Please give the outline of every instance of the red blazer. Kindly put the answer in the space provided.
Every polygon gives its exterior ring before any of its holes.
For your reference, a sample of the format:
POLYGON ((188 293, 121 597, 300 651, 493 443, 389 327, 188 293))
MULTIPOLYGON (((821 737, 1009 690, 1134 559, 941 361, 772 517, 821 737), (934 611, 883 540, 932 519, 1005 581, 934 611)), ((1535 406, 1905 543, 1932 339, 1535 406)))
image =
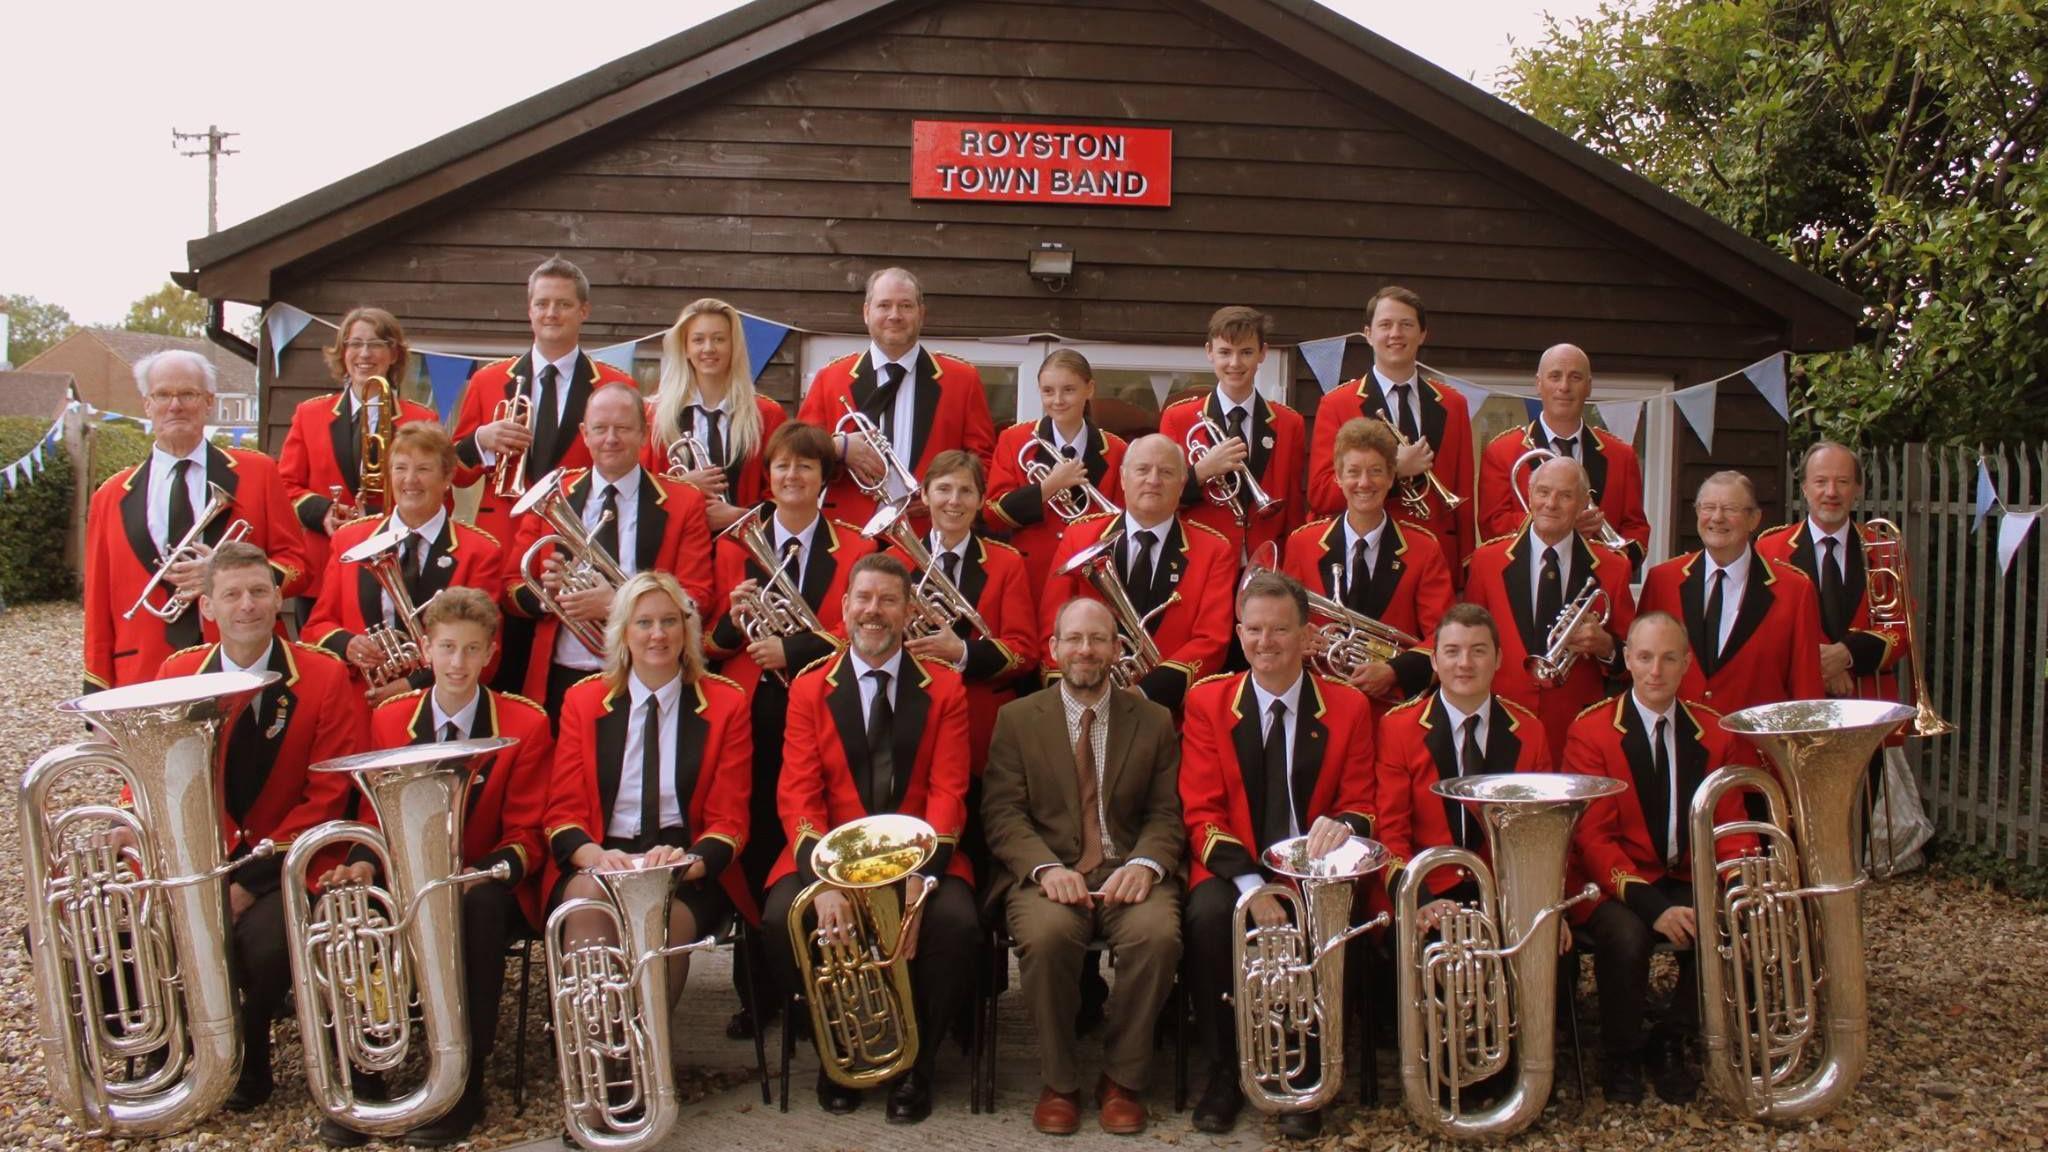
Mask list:
MULTIPOLYGON (((85 554, 84 627, 85 686, 87 692, 149 680, 182 639, 189 643, 218 638, 213 626, 202 621, 196 602, 177 625, 167 625, 143 610, 130 619, 123 617, 160 565, 159 550, 148 529, 150 460, 115 473, 95 491, 89 506, 85 554)), ((304 540, 273 461, 262 453, 208 444, 206 478, 226 491, 232 504, 202 535, 207 544, 216 544, 235 520, 250 524, 247 541, 265 550, 285 598, 300 594, 308 580, 304 540)), ((158 592, 152 598, 161 605, 165 594, 158 592)))
MULTIPOLYGON (((826 630, 784 638, 790 679, 812 663, 838 651, 843 645, 843 603, 853 564, 876 548, 852 526, 821 517, 803 571, 800 592, 826 630)), ((730 618, 731 590, 747 579, 764 580, 766 574, 737 542, 728 539, 717 542, 712 603, 717 607, 717 617, 705 634, 707 657, 721 661, 720 672, 742 686, 750 698, 763 673, 747 652, 747 638, 730 618)))
MULTIPOLYGON (((497 404, 513 395, 530 394, 534 373, 531 350, 517 358, 484 364, 470 377, 458 412, 454 434, 459 462, 457 484, 466 486, 480 477, 484 480, 475 517, 476 524, 500 540, 512 540, 511 509, 517 498, 501 499, 490 482, 494 469, 485 466, 475 439, 478 428, 493 421, 497 404)), ((538 452, 527 452, 524 476, 529 484, 556 467, 587 468, 592 462, 580 429, 589 395, 597 386, 616 381, 639 387, 632 377, 606 364, 597 363, 579 349, 577 367, 570 382, 552 457, 543 460, 538 452)))
MULTIPOLYGON (((1148 699, 1177 711, 1188 690, 1203 677, 1220 671, 1233 629, 1238 563, 1235 547, 1216 531, 1176 516, 1155 558, 1155 586, 1149 596, 1141 589, 1126 589, 1141 614, 1162 603, 1166 605, 1149 630, 1163 657, 1161 665, 1138 685, 1148 699)), ((1085 577, 1057 575, 1059 567, 1080 550, 1121 530, 1125 517, 1105 515, 1081 519, 1066 528, 1040 604, 1040 634, 1050 637, 1059 606, 1078 595, 1101 600, 1085 577)))
MULTIPOLYGON (((1605 431, 1583 423, 1580 441, 1581 460, 1587 471, 1595 501, 1612 527, 1629 543, 1631 565, 1640 565, 1646 556, 1651 529, 1643 508, 1643 480, 1640 464, 1632 445, 1605 431)), ((1483 539, 1519 532, 1528 518, 1509 485, 1509 468, 1524 452, 1539 446, 1540 424, 1533 420, 1528 426, 1500 433, 1486 447, 1481 458, 1478 485, 1478 527, 1483 539)), ((1514 478, 1515 486, 1526 496, 1529 467, 1514 478)))
POLYGON ((1760 704, 1824 697, 1819 661, 1820 630, 1816 594, 1807 578, 1790 564, 1764 559, 1752 548, 1750 573, 1725 650, 1717 661, 1709 658, 1703 620, 1707 566, 1696 551, 1654 566, 1646 574, 1638 610, 1667 612, 1685 623, 1695 656, 1681 686, 1681 697, 1702 701, 1725 714, 1760 704))
MULTIPOLYGON (((767 464, 760 450, 776 429, 789 418, 781 403, 757 394, 754 401, 760 418, 760 434, 753 456, 730 462, 725 470, 727 482, 726 502, 742 509, 761 502, 766 496, 767 464)), ((654 402, 651 398, 646 404, 649 432, 641 463, 652 474, 665 474, 668 468, 668 442, 659 438, 653 430, 654 402)))
MULTIPOLYGON (((1235 547, 1248 548, 1243 554, 1252 554, 1269 541, 1277 545, 1305 520, 1303 473, 1306 433, 1302 416, 1287 405, 1270 402, 1254 391, 1248 423, 1249 468, 1264 491, 1281 503, 1273 513, 1252 519, 1248 533, 1240 533, 1234 514, 1209 500, 1191 474, 1182 496, 1183 516, 1217 530, 1235 547)), ((1205 412, 1219 427, 1227 428, 1213 390, 1205 396, 1190 396, 1168 406, 1161 415, 1160 432, 1185 448, 1187 432, 1205 412)))
MULTIPOLYGON (((460 857, 469 868, 486 869, 503 860, 512 866, 511 887, 532 930, 542 926, 538 867, 542 864, 541 824, 553 758, 553 739, 544 709, 524 697, 482 689, 469 738, 510 737, 517 742, 493 756, 473 777, 463 821, 460 857)), ((380 749, 437 742, 429 690, 419 690, 384 701, 371 715, 370 747, 380 749)), ((374 827, 378 822, 372 806, 359 804, 359 817, 374 827)))
MULTIPOLYGON (((255 894, 275 889, 286 850, 297 837, 322 823, 345 817, 354 788, 347 774, 308 772, 311 765, 360 752, 366 747, 368 711, 344 664, 323 650, 279 638, 273 641, 267 667, 282 677, 261 698, 257 729, 263 736, 253 752, 234 739, 241 711, 222 725, 219 748, 226 802, 233 804, 231 784, 239 759, 245 754, 262 770, 262 787, 239 819, 229 806, 222 811, 223 835, 229 857, 237 856, 267 838, 277 846, 274 856, 241 868, 233 879, 255 894)), ((222 671, 218 644, 206 644, 176 652, 163 661, 155 679, 222 671)))
MULTIPOLYGON (((1191 848, 1191 887, 1214 875, 1230 880, 1258 871, 1261 851, 1270 846, 1259 841, 1260 813, 1268 802, 1262 762, 1264 718, 1260 716, 1249 672, 1209 677, 1189 692, 1183 729, 1180 795, 1191 848)), ((1305 672, 1291 755, 1290 780, 1299 805, 1298 822, 1303 833, 1322 815, 1341 819, 1360 837, 1374 835, 1376 795, 1372 714, 1362 693, 1343 684, 1305 672)))
MULTIPOLYGON (((1017 459, 1025 442, 1034 434, 1055 442, 1049 416, 1033 424, 1012 424, 998 436, 988 482, 988 495, 983 510, 984 523, 997 532, 1007 531, 1010 542, 1022 553, 1034 604, 1041 595, 1066 523, 1045 508, 1040 487, 1027 481, 1017 459)), ((1121 464, 1128 445, 1123 439, 1090 423, 1083 456, 1089 480, 1110 502, 1121 505, 1121 464)))
MULTIPOLYGON (((728 679, 708 673, 693 686, 685 685, 676 720, 675 792, 687 800, 686 823, 693 840, 689 851, 705 860, 708 875, 716 878, 739 911, 752 923, 760 919, 740 868, 733 866, 748 840, 753 744, 746 695, 728 679)), ((587 842, 603 843, 622 772, 640 770, 623 762, 632 702, 628 688, 612 689, 599 674, 575 684, 566 694, 542 823, 547 847, 541 891, 553 893, 575 850, 587 842)), ((701 932, 716 926, 698 925, 701 932)))
MULTIPOLYGON (((963 627, 967 648, 966 664, 959 670, 967 692, 970 732, 970 766, 977 779, 985 765, 997 709, 1016 698, 1018 687, 1035 673, 1044 645, 1038 635, 1039 625, 1036 603, 1029 590, 1023 559, 1014 548, 1000 541, 971 536, 959 579, 960 588, 995 635, 984 638, 963 627)), ((888 551, 909 566, 908 558, 893 546, 888 551)))
MULTIPOLYGON (((916 389, 915 424, 909 444, 897 443, 893 448, 906 467, 921 480, 940 451, 963 448, 979 457, 987 470, 996 437, 979 373, 968 361, 921 346, 914 384, 916 389)), ((858 405, 877 388, 877 375, 866 351, 834 360, 817 371, 797 413, 799 419, 830 430, 845 414, 842 397, 858 405)), ((874 501, 859 489, 850 473, 844 470, 825 492, 824 514, 863 527, 874 511, 874 501)))
MULTIPOLYGON (((1501 665, 1493 683, 1494 692, 1538 714, 1551 741, 1550 750, 1553 760, 1562 753, 1566 730, 1581 710, 1606 696, 1606 668, 1585 656, 1577 660, 1563 685, 1553 688, 1541 687, 1526 668, 1526 658, 1544 653, 1551 623, 1536 620, 1531 582, 1542 548, 1529 529, 1482 545, 1472 556, 1464 598, 1491 611, 1501 634, 1501 665)), ((1562 601, 1568 607, 1591 572, 1609 598, 1607 631, 1617 641, 1616 662, 1635 612, 1630 585, 1630 563, 1626 556, 1576 534, 1571 539, 1573 555, 1562 601)))
MULTIPOLYGON (((766 882, 770 886, 793 874, 812 881, 811 853, 823 835, 842 824, 871 813, 861 797, 851 765, 867 762, 866 728, 859 687, 847 654, 840 653, 807 669, 791 686, 778 807, 791 850, 777 861, 766 882)), ((940 850, 923 871, 930 876, 955 875, 972 886, 974 878, 967 856, 954 850, 965 821, 969 769, 957 752, 968 740, 967 704, 960 678, 951 669, 903 655, 901 683, 894 685, 894 772, 890 811, 919 816, 939 834, 940 850)))
MULTIPOLYGON (((1707 775, 1728 764, 1752 762, 1721 728, 1717 711, 1682 699, 1677 705, 1682 715, 1676 726, 1678 792, 1679 868, 1671 870, 1666 863, 1670 783, 1654 770, 1651 734, 1625 691, 1586 709, 1572 722, 1566 742, 1562 771, 1617 779, 1629 785, 1630 790, 1594 800, 1574 829, 1573 846, 1580 872, 1602 888, 1604 897, 1621 900, 1652 924, 1672 902, 1653 885, 1666 876, 1690 884, 1690 802, 1707 775)), ((1716 805, 1716 824, 1748 819, 1741 790, 1729 790, 1716 805)), ((1716 845, 1717 858, 1724 861, 1757 848, 1755 835, 1724 836, 1716 845)))
MULTIPOLYGON (((1401 699, 1423 691, 1435 680, 1429 650, 1438 622, 1453 602, 1451 574, 1437 539, 1427 529, 1403 524, 1389 515, 1379 564, 1366 591, 1368 616, 1421 640, 1422 646, 1395 658, 1390 665, 1397 677, 1401 699)), ((1346 534, 1340 516, 1317 520, 1294 531, 1287 540, 1282 568, 1313 592, 1343 603, 1342 576, 1346 561, 1346 534)), ((1369 698, 1376 722, 1397 700, 1369 698)))
MULTIPOLYGON (((1433 784, 1458 775, 1456 739, 1439 693, 1433 693, 1389 710, 1379 728, 1375 766, 1378 839, 1389 848, 1394 860, 1386 882, 1391 892, 1393 873, 1426 848, 1453 844, 1450 810, 1460 806, 1430 791, 1433 784)), ((1487 728, 1485 759, 1487 773, 1551 772, 1554 764, 1542 723, 1532 712, 1496 694, 1487 728)), ((1431 891, 1440 895, 1458 883, 1453 869, 1442 868, 1428 879, 1431 891)), ((1485 857, 1483 842, 1474 848, 1485 857)))
MULTIPOLYGON (((1819 601, 1820 576, 1818 550, 1806 519, 1765 532, 1755 545, 1758 554, 1774 562, 1790 564, 1806 575, 1814 588, 1816 614, 1825 642, 1844 644, 1849 649, 1858 698, 1895 702, 1900 699, 1896 667, 1908 654, 1908 635, 1903 621, 1872 623, 1870 608, 1869 583, 1863 547, 1851 545, 1842 558, 1845 613, 1831 620, 1819 601)), ((1865 533, 1859 524, 1854 528, 1858 540, 1864 539, 1865 533)), ((1903 742, 1903 731, 1894 738, 1903 742)))
MULTIPOLYGON (((383 591, 367 565, 344 564, 341 555, 391 524, 391 516, 365 516, 349 522, 336 531, 322 589, 301 635, 345 661, 348 643, 374 623, 384 621, 383 591)), ((422 575, 422 597, 429 597, 448 587, 473 587, 496 597, 502 585, 502 552, 498 541, 485 532, 450 516, 428 555, 422 575)), ((432 683, 430 670, 416 673, 415 688, 432 683)))
MULTIPOLYGON (((280 476, 304 534, 310 579, 303 595, 318 596, 330 544, 323 527, 331 503, 330 490, 337 485, 345 491, 345 504, 356 502, 360 477, 355 467, 344 468, 339 456, 345 450, 353 454, 355 447, 347 443, 350 437, 346 387, 330 395, 310 398, 296 407, 278 462, 280 476)), ((430 408, 416 402, 400 399, 393 415, 393 429, 417 421, 439 422, 439 416, 430 408)), ((373 515, 390 511, 388 497, 383 507, 362 510, 373 515)))
MULTIPOLYGON (((656 570, 670 572, 698 606, 701 617, 711 612, 713 581, 712 549, 704 496, 690 485, 643 469, 632 548, 633 572, 656 570)), ((515 523, 515 536, 503 574, 503 601, 510 613, 535 619, 533 658, 528 661, 524 690, 537 698, 545 698, 550 658, 561 626, 560 618, 544 609, 515 568, 534 544, 553 529, 540 515, 529 514, 515 523)), ((563 474, 570 506, 581 516, 594 489, 593 470, 583 469, 563 474)))
MULTIPOLYGON (((1398 497, 1406 482, 1398 482, 1389 502, 1389 511, 1404 522, 1418 523, 1436 534, 1452 564, 1454 582, 1462 587, 1463 563, 1478 541, 1475 519, 1473 446, 1469 407, 1463 395, 1431 373, 1420 372, 1419 402, 1420 430, 1437 452, 1433 472, 1463 503, 1457 511, 1446 510, 1432 497, 1430 517, 1419 521, 1411 515, 1398 497)), ((1308 485, 1309 510, 1316 515, 1341 513, 1346 502, 1335 481, 1334 447, 1338 429, 1350 419, 1368 415, 1390 415, 1375 376, 1369 374, 1341 385, 1324 396, 1319 404, 1309 458, 1308 485)))

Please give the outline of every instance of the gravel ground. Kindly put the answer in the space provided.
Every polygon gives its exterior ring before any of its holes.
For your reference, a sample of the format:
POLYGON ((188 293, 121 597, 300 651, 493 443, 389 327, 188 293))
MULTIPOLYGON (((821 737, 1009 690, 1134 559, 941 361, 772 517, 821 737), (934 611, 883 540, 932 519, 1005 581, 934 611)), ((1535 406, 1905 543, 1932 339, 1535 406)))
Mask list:
MULTIPOLYGON (((1516 1148, 1699 1149, 2044 1148, 2048 1125, 2048 913, 1954 877, 1918 875, 1872 887, 1866 907, 1871 1011, 1871 1060, 1858 1094, 1834 1116, 1799 1129, 1779 1130, 1743 1123, 1709 1101, 1681 1110, 1651 1101, 1637 1108, 1605 1108, 1597 1097, 1582 1110, 1571 1092, 1568 1057, 1561 1053, 1559 1099, 1516 1148)), ((247 1116, 218 1115, 193 1131, 163 1141, 98 1142, 81 1138, 47 1099, 27 959, 14 930, 24 917, 16 823, 0 819, 0 1148, 294 1148, 312 1145, 310 1107, 297 1061, 296 1024, 280 1023, 276 1043, 278 1093, 267 1106, 247 1116)), ((26 606, 0 616, 0 665, 18 673, 0 682, 0 782, 11 793, 22 769, 49 747, 77 736, 50 708, 80 685, 79 608, 60 604, 26 606)), ((560 1132, 551 1051, 532 1052, 525 1114, 514 1117, 510 1097, 512 1003, 508 1000, 504 1033, 492 1072, 490 1117, 471 1147, 500 1148, 560 1132)), ((1365 1113, 1348 1106, 1335 1116, 1319 1148, 1380 1152, 1429 1146, 1395 1106, 1365 1113)), ((679 1129, 672 1146, 703 1144, 702 1113, 757 1108, 759 1096, 733 1087, 741 1074, 731 1067, 683 1072, 680 1083, 688 1100, 722 1094, 691 1112, 693 1137, 679 1129)), ((1149 1141, 1200 1147, 1215 1144, 1157 1106, 1149 1141)), ((946 1130, 971 1131, 992 1121, 942 1106, 917 1135, 946 1142, 946 1130)), ((1010 1036, 1029 1034, 1014 994, 1003 1001, 1010 1036)), ((1383 1098, 1396 1099, 1392 1055, 1382 1051, 1383 1098)), ((1005 1109, 1028 1108, 1024 1087, 1005 1084, 1005 1109)), ((691 992, 728 997, 731 992, 699 976, 691 992)))

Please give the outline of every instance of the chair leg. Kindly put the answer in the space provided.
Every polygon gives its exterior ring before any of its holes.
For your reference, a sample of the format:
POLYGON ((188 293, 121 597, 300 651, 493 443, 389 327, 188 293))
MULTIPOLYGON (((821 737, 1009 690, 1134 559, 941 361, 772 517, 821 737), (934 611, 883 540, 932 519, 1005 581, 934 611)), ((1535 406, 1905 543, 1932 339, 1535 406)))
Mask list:
POLYGON ((515 1039, 515 1070, 514 1089, 515 1115, 523 1115, 524 1101, 524 1089, 527 1069, 526 1056, 531 982, 530 978, 534 941, 527 941, 521 950, 521 963, 519 1005, 515 1039))
POLYGON ((773 1098, 765 1051, 765 1024, 755 981, 754 950, 756 946, 754 936, 744 919, 735 915, 734 942, 734 962, 741 966, 740 979, 746 1005, 754 1014, 753 1042, 755 1050, 757 1071, 764 1106, 772 1104, 773 1098))
POLYGON ((1175 1014, 1174 1108, 1176 1113, 1186 1110, 1187 1105, 1189 1056, 1188 1045, 1188 1023, 1192 1008, 1187 996, 1186 989, 1177 975, 1168 1000, 1175 1014))
MULTIPOLYGON (((803 1003, 799 997, 791 996, 785 1001, 780 1043, 780 1111, 787 1114, 789 1107, 790 1067, 794 1048, 796 1019, 803 1003)), ((763 1026, 763 1022, 757 1019, 756 1024, 757 1029, 763 1026)))
POLYGON ((1360 1099, 1362 1107, 1377 1108, 1380 1103, 1377 1070, 1376 1033, 1372 1006, 1373 989, 1370 959, 1371 948, 1364 948, 1359 951, 1368 958, 1361 966, 1365 977, 1357 991, 1360 1024, 1359 1031, 1361 1050, 1361 1084, 1360 1099))
POLYGON ((1580 972, 1580 959, 1575 953, 1568 956, 1571 979, 1569 997, 1569 1018, 1579 1110, 1583 1113, 1588 1103, 1584 1056, 1581 1037, 1578 989, 1580 972))

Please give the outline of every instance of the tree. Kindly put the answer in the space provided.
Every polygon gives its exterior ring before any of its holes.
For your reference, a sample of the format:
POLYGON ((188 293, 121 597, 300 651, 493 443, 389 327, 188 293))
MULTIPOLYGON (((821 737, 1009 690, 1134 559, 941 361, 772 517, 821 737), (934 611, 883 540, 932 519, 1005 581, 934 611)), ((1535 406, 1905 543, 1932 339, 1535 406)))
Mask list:
POLYGON ((77 329, 66 309, 54 303, 44 303, 32 295, 0 295, 0 312, 8 313, 10 320, 9 344, 3 357, 18 367, 73 333, 77 329))
POLYGON ((130 307, 122 326, 126 330, 197 339, 204 336, 207 322, 207 306, 203 298, 168 281, 157 291, 134 302, 130 307))
POLYGON ((2048 74, 2048 37, 2037 8, 2022 0, 1646 0, 1564 23, 1551 19, 1540 42, 1518 50, 1499 78, 1503 94, 1531 114, 1859 295, 1864 339, 1848 351, 1801 356, 1792 379, 1795 433, 1867 441, 1918 439, 1971 443, 2048 434, 2048 229, 2048 164, 2040 147, 2048 132, 2042 85, 2048 74))

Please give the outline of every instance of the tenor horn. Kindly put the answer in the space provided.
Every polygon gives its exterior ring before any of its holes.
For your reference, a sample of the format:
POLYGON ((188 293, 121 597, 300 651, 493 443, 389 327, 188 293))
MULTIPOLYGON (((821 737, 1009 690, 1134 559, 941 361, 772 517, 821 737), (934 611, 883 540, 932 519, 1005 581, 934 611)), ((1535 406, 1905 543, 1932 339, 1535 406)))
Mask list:
POLYGON ((994 635, 986 621, 956 584, 946 576, 908 520, 909 498, 899 498, 879 506, 863 535, 871 539, 877 535, 885 536, 904 553, 917 575, 912 588, 912 608, 905 630, 906 637, 914 638, 952 631, 957 623, 964 622, 983 638, 994 635))
POLYGON ((1891 520, 1873 517, 1862 524, 1862 546, 1864 550, 1870 619, 1877 626, 1903 625, 1912 672, 1915 714, 1911 733, 1921 737, 1935 737, 1955 732, 1955 725, 1938 714, 1932 705, 1926 681, 1922 651, 1919 646, 1909 564, 1901 529, 1891 520))
MULTIPOLYGON (((1420 639, 1353 609, 1337 600, 1305 589, 1310 612, 1309 659, 1322 674, 1348 682, 1368 665, 1388 663, 1397 656, 1422 644, 1420 639)), ((1240 589, 1261 572, 1277 571, 1278 543, 1268 540, 1250 558, 1239 584, 1240 589)), ((1333 564, 1332 587, 1341 584, 1342 564, 1333 564)))
MULTIPOLYGON (((805 632, 826 633, 825 626, 803 597, 770 542, 765 525, 774 505, 765 503, 750 508, 715 538, 719 541, 730 539, 744 549, 766 576, 754 592, 744 595, 736 590, 730 596, 729 613, 732 621, 750 643, 766 638, 790 636, 805 632)), ((786 685, 790 679, 790 669, 774 669, 775 676, 786 685)))
POLYGON ((243 1057, 235 992, 230 980, 225 877, 243 862, 272 854, 270 841, 259 842, 242 860, 225 862, 219 816, 223 800, 216 755, 222 722, 279 679, 278 673, 215 672, 131 685, 63 702, 58 711, 87 720, 106 738, 52 748, 21 777, 18 811, 29 914, 28 931, 40 1043, 52 1100, 84 1133, 115 1138, 156 1137, 191 1127, 220 1107, 238 1079, 243 1057), (115 773, 129 788, 133 810, 101 804, 59 808, 53 799, 62 784, 79 772, 115 773))
POLYGON ((1593 884, 1565 896, 1563 882, 1573 827, 1591 801, 1626 789, 1625 782, 1599 776, 1541 773, 1471 775, 1436 783, 1434 793, 1466 804, 1483 828, 1493 868, 1468 849, 1444 846, 1426 849, 1409 862, 1394 888, 1398 1008, 1403 1101, 1413 1120, 1433 1135, 1454 1141, 1507 1138, 1527 1127, 1542 1112, 1553 1084, 1558 919, 1569 907, 1599 896, 1593 884), (1480 893, 1477 904, 1457 906, 1437 921, 1438 941, 1425 943, 1418 917, 1428 875, 1445 866, 1469 871, 1480 893), (1476 1084, 1505 1071, 1512 1061, 1516 1079, 1494 1105, 1481 1111, 1469 1108, 1463 1095, 1476 1084))
POLYGON ((512 509, 515 521, 528 514, 538 514, 552 530, 534 541, 520 559, 519 573, 524 587, 591 653, 601 655, 606 651, 602 625, 571 617, 563 608, 556 594, 548 589, 538 573, 540 564, 558 547, 570 554, 560 576, 563 591, 583 591, 605 586, 616 590, 628 580, 618 563, 590 534, 562 488, 563 469, 554 469, 538 480, 522 494, 512 509))
POLYGON ((410 530, 396 523, 382 532, 376 533, 343 552, 342 563, 367 565, 371 574, 393 606, 396 624, 380 622, 366 629, 363 636, 377 646, 381 662, 366 671, 366 679, 373 689, 429 667, 427 637, 418 620, 425 605, 414 605, 399 567, 400 549, 410 530))
POLYGON ((1791 1124, 1826 1115, 1849 1097, 1861 1077, 1867 1056, 1867 995, 1857 840, 1852 827, 1869 758, 1915 711, 1904 705, 1862 700, 1815 700, 1757 706, 1722 717, 1722 727, 1759 747, 1776 766, 1776 776, 1755 768, 1726 766, 1708 776, 1693 797, 1690 812, 1692 878, 1699 931, 1699 984, 1706 1084, 1727 1105, 1755 1119, 1791 1124), (1715 824, 1715 806, 1732 789, 1752 789, 1764 797, 1767 819, 1715 824), (1720 862, 1714 847, 1722 836, 1758 835, 1764 850, 1720 862))
POLYGON ((1087 580, 1107 604, 1116 620, 1119 632, 1119 655, 1108 671, 1114 686, 1121 689, 1134 687, 1163 662, 1163 656, 1149 632, 1151 623, 1180 597, 1177 592, 1148 613, 1138 612, 1115 568, 1116 550, 1123 538, 1120 529, 1107 538, 1080 549, 1060 567, 1058 574, 1063 577, 1078 574, 1087 580))
MULTIPOLYGON (((356 821, 328 821, 298 838, 286 856, 281 880, 294 990, 309 1092, 324 1115, 364 1134, 389 1137, 437 1119, 456 1104, 466 1088, 470 1058, 463 976, 459 887, 487 879, 509 880, 511 866, 502 860, 487 871, 463 870, 459 862, 463 818, 474 771, 515 739, 496 737, 398 747, 315 763, 310 772, 349 773, 379 819, 378 828, 356 821), (378 857, 386 884, 341 883, 309 901, 307 875, 330 844, 364 844, 378 857), (403 1065, 417 1038, 408 1016, 416 1000, 426 1062, 420 1084, 400 1099, 381 1101, 358 1097, 352 1080, 357 1072, 385 1073, 403 1065)), ((495 1013, 496 1004, 474 1006, 495 1013)))

